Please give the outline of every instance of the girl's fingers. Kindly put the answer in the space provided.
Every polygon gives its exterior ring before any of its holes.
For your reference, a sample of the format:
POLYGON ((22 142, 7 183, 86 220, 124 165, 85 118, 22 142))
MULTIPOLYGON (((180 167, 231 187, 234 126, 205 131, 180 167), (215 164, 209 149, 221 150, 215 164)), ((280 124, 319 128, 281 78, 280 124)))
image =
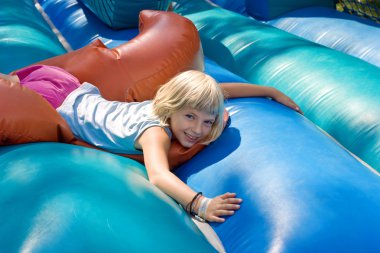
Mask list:
POLYGON ((240 205, 230 204, 225 204, 221 206, 222 207, 218 209, 220 210, 238 210, 240 207, 240 205))
POLYGON ((238 198, 228 198, 227 200, 226 198, 223 202, 223 203, 228 204, 240 204, 242 201, 242 199, 238 198))
POLYGON ((224 210, 219 210, 217 211, 216 211, 212 214, 211 215, 208 220, 211 221, 220 222, 224 222, 225 220, 225 219, 221 217, 226 216, 230 216, 234 214, 236 212, 232 211, 224 210))
POLYGON ((302 115, 303 113, 300 109, 298 105, 289 97, 285 95, 282 96, 284 97, 280 97, 277 99, 275 99, 277 102, 282 103, 282 104, 291 108, 296 111, 301 113, 302 115))
POLYGON ((236 193, 230 193, 228 192, 220 196, 222 199, 234 198, 236 195, 236 193))
POLYGON ((234 214, 235 212, 231 210, 219 210, 215 212, 215 216, 219 216, 217 217, 224 216, 230 216, 234 214))
POLYGON ((287 106, 296 111, 302 114, 302 112, 298 105, 294 103, 288 105, 287 106))
POLYGON ((224 218, 216 217, 218 216, 214 216, 210 218, 209 221, 222 223, 223 222, 226 220, 224 218))
POLYGON ((292 100, 291 108, 292 108, 298 112, 300 112, 302 115, 303 113, 298 105, 293 101, 292 100))
POLYGON ((222 216, 230 216, 234 214, 236 210, 240 209, 240 204, 243 200, 239 198, 236 198, 236 193, 230 193, 228 192, 226 193, 215 198, 214 198, 210 204, 209 208, 207 210, 207 219, 208 221, 217 222, 224 222, 225 220, 222 216))

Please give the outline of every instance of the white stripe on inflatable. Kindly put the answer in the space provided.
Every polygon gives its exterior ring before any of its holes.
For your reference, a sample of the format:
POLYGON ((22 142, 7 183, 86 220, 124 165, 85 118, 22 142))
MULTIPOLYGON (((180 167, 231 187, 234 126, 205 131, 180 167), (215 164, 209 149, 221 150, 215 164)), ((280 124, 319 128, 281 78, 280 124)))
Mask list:
POLYGON ((73 51, 72 47, 70 45, 61 33, 55 26, 49 17, 45 12, 42 7, 39 3, 38 0, 34 0, 35 6, 36 8, 54 33, 57 37, 60 42, 65 49, 65 50, 69 52, 73 51))
POLYGON ((203 234, 211 245, 219 252, 217 253, 226 253, 226 251, 220 239, 216 233, 211 226, 207 223, 201 222, 197 220, 194 218, 191 219, 203 234))

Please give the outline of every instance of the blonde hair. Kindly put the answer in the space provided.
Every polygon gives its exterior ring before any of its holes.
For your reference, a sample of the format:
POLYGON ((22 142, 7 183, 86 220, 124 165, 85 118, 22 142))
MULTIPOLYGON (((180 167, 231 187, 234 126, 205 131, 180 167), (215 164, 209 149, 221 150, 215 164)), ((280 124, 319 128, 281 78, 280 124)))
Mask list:
POLYGON ((170 80, 159 89, 153 101, 153 112, 160 120, 163 125, 169 125, 169 121, 172 114, 180 110, 188 107, 193 109, 215 115, 216 117, 209 135, 202 140, 202 144, 208 144, 218 138, 222 134, 223 129, 224 98, 222 89, 214 79, 208 75, 200 71, 190 70, 181 73, 177 75, 170 80))

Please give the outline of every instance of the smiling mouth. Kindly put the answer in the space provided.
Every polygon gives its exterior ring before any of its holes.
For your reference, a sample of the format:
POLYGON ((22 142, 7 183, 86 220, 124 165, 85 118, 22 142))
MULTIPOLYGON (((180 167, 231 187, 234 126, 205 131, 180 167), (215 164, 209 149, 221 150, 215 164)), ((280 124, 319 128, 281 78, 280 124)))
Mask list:
POLYGON ((199 137, 196 137, 192 135, 185 132, 186 133, 184 133, 187 138, 190 142, 197 142, 199 139, 199 137))

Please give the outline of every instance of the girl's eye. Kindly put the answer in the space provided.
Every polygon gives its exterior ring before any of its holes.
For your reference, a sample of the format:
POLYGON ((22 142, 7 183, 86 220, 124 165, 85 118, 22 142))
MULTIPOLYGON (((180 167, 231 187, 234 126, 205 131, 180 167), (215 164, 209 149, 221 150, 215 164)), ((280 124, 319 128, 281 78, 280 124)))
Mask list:
POLYGON ((185 117, 192 120, 193 118, 194 120, 194 116, 191 114, 186 114, 185 117))
POLYGON ((212 126, 214 122, 212 121, 205 121, 204 123, 209 126, 212 126))

